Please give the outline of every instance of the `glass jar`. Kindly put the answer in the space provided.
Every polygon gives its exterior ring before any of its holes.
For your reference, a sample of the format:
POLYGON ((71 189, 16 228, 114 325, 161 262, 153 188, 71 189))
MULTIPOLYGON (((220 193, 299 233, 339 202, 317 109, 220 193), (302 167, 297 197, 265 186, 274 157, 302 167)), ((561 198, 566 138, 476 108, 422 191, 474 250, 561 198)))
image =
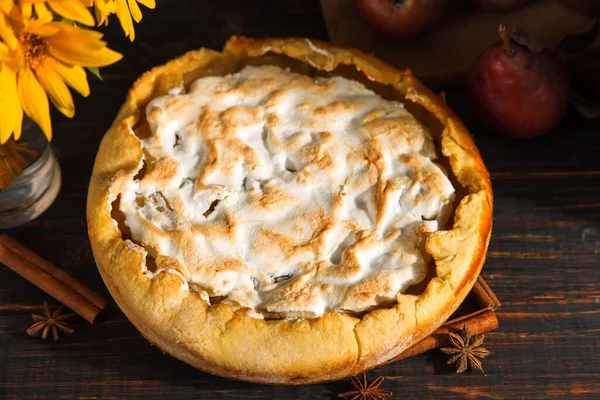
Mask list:
POLYGON ((39 127, 28 118, 24 116, 22 134, 19 142, 24 143, 37 154, 21 174, 15 177, 8 188, 0 191, 0 230, 21 225, 34 219, 44 212, 53 202, 57 197, 61 184, 61 172, 58 162, 52 149, 39 127))

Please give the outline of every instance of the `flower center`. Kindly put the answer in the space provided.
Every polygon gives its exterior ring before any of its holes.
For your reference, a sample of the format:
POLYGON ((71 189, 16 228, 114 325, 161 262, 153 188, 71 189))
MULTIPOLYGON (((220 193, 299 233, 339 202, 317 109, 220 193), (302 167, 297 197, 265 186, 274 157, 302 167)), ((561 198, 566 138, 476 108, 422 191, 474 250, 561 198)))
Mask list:
POLYGON ((34 70, 38 67, 45 57, 48 46, 46 39, 35 34, 29 33, 24 33, 19 35, 18 39, 21 44, 24 52, 25 62, 25 67, 34 70))

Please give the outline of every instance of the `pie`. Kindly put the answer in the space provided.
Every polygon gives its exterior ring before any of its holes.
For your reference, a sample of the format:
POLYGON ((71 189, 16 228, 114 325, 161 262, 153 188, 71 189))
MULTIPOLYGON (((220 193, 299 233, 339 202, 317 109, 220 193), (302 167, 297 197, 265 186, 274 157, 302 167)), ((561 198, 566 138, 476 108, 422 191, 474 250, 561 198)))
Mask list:
POLYGON ((114 299, 133 324, 151 342, 168 353, 200 369, 226 377, 262 383, 301 384, 341 379, 390 361, 437 329, 458 307, 472 287, 483 264, 491 230, 493 196, 487 171, 467 130, 445 103, 410 75, 358 51, 307 39, 253 39, 232 37, 221 53, 206 49, 192 51, 139 77, 99 148, 89 188, 87 209, 88 231, 99 270, 114 299))

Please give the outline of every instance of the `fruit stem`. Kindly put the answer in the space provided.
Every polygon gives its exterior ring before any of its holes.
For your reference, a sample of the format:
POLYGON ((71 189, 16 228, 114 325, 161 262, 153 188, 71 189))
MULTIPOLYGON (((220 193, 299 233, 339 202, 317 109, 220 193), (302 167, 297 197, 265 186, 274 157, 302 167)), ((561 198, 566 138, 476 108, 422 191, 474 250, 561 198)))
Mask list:
POLYGON ((507 26, 508 25, 502 24, 500 24, 498 30, 503 46, 505 51, 508 56, 512 56, 514 52, 514 48, 511 43, 512 36, 510 31, 507 26))

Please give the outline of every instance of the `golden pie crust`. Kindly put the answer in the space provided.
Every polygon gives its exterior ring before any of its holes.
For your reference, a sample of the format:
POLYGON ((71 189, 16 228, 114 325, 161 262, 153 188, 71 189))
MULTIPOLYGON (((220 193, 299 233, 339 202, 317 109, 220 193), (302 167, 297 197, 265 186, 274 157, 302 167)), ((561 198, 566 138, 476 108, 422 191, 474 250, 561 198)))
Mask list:
POLYGON ((298 38, 257 40, 233 36, 221 52, 205 49, 193 51, 150 71, 139 78, 130 91, 116 119, 101 143, 89 187, 87 209, 88 230, 98 267, 113 297, 129 319, 148 340, 170 354, 200 369, 225 377, 269 384, 304 384, 341 379, 389 361, 433 332, 456 310, 471 289, 482 267, 491 231, 493 196, 488 173, 466 128, 444 102, 412 76, 409 70, 398 70, 358 50, 342 48, 318 41, 298 38), (437 231, 428 237, 425 248, 432 258, 429 277, 425 282, 398 296, 396 306, 376 310, 357 317, 340 313, 323 315, 317 318, 266 320, 253 317, 244 308, 236 310, 225 304, 209 305, 198 293, 181 289, 182 282, 179 276, 168 271, 150 279, 142 272, 146 257, 127 238, 127 228, 120 224, 116 203, 119 194, 138 172, 143 153, 139 137, 148 129, 144 114, 146 105, 153 99, 205 76, 220 76, 239 71, 247 65, 274 65, 312 76, 341 76, 361 82, 386 99, 400 101, 433 135, 456 191, 453 220, 447 230, 437 231))

